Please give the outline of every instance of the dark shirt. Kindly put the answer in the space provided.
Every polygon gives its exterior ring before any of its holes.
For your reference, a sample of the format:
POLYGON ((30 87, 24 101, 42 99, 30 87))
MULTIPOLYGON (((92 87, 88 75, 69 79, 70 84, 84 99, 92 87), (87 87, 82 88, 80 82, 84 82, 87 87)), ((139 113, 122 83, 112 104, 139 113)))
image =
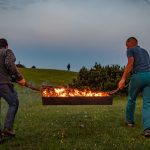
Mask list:
POLYGON ((16 59, 14 53, 11 51, 13 50, 2 48, 0 50, 0 84, 5 83, 12 83, 12 77, 13 75, 16 79, 16 80, 20 81, 19 80, 23 79, 23 77, 19 71, 18 71, 16 66, 15 63, 16 59))
POLYGON ((128 59, 130 57, 134 57, 134 60, 133 73, 141 72, 150 71, 150 58, 148 52, 144 49, 138 46, 135 46, 135 47, 127 49, 127 55, 128 59))

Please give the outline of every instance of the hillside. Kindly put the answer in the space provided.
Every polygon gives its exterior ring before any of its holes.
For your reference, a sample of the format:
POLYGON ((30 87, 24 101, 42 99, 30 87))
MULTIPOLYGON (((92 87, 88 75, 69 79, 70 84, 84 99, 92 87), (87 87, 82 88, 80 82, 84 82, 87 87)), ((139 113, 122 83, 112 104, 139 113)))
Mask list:
POLYGON ((24 76, 27 81, 37 85, 45 84, 52 85, 67 85, 67 84, 72 82, 72 79, 76 77, 77 75, 77 73, 75 72, 61 70, 47 69, 39 69, 23 68, 19 68, 20 71, 24 76))

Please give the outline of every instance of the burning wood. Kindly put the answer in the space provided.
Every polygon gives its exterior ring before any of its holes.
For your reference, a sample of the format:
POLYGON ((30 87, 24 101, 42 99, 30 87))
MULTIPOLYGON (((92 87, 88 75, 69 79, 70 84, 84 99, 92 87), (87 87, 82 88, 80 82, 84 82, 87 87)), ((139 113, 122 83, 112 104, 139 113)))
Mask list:
POLYGON ((42 99, 43 105, 112 105, 112 101, 113 97, 111 96, 106 92, 93 92, 89 90, 79 90, 71 88, 63 87, 55 87, 47 86, 42 88, 42 99))
POLYGON ((90 90, 84 89, 86 90, 80 90, 71 88, 59 87, 54 88, 50 87, 46 87, 42 89, 42 96, 45 97, 73 97, 78 96, 83 97, 81 96, 87 97, 91 97, 104 96, 108 96, 110 95, 106 92, 93 92, 90 90))

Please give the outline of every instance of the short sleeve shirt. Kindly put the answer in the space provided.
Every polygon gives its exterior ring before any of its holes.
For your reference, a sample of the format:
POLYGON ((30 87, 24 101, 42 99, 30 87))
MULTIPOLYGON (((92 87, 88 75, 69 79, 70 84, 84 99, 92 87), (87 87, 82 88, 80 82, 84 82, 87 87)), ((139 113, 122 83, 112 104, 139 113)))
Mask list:
POLYGON ((127 49, 127 57, 130 58, 128 57, 133 57, 134 59, 133 73, 139 72, 150 71, 150 58, 148 52, 144 49, 138 46, 135 47, 127 49))

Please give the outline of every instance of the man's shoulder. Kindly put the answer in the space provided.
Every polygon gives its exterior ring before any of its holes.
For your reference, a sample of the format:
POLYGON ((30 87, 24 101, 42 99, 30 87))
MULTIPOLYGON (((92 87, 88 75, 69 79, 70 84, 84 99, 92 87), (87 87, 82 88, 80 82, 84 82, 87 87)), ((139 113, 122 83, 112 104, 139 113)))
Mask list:
POLYGON ((143 51, 147 52, 147 50, 144 50, 146 49, 139 47, 141 46, 135 46, 135 47, 127 49, 128 52, 131 53, 142 53, 143 51))
POLYGON ((5 53, 12 53, 14 52, 10 49, 2 48, 1 47, 0 52, 5 53))
POLYGON ((134 51, 142 48, 140 46, 136 46, 134 47, 126 49, 129 51, 130 49, 130 51, 134 51))
POLYGON ((15 62, 16 60, 16 58, 12 50, 11 49, 7 49, 6 54, 6 60, 8 61, 15 62))
POLYGON ((14 53, 11 49, 7 49, 6 51, 6 55, 8 56, 11 55, 9 56, 14 56, 14 53))
POLYGON ((8 53, 12 53, 14 52, 10 49, 6 49, 6 52, 8 53))

